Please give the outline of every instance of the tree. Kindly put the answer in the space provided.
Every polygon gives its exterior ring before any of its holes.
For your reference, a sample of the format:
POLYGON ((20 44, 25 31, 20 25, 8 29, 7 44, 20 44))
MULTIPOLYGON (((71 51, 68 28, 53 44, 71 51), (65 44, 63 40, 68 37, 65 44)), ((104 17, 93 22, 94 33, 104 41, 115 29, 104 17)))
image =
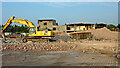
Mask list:
POLYGON ((27 25, 24 26, 27 27, 27 25))
POLYGON ((58 23, 55 24, 58 25, 58 23))
MULTIPOLYGON (((5 29, 5 33, 6 32, 18 33, 16 32, 24 33, 28 33, 29 31, 29 27, 25 26, 21 25, 23 26, 11 25, 10 25, 5 29)), ((4 27, 4 25, 1 26, 4 27)))
POLYGON ((111 30, 112 31, 114 31, 117 27, 115 25, 111 24, 106 26, 108 27, 107 28, 111 30))
POLYGON ((103 24, 105 23, 101 23, 99 24, 103 24))
POLYGON ((21 27, 24 27, 22 24, 21 27))
POLYGON ((118 24, 117 27, 118 28, 120 29, 120 24, 118 24))
POLYGON ((4 25, 1 26, 4 27, 4 25))
POLYGON ((14 26, 17 27, 17 25, 14 26))

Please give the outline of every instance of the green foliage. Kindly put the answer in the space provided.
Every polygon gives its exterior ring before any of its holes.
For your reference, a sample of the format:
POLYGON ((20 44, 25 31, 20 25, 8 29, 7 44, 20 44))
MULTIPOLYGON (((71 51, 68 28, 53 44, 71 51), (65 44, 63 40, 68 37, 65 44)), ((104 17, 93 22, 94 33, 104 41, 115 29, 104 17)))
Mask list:
POLYGON ((111 31, 114 31, 116 29, 114 28, 110 28, 111 31))
POLYGON ((0 30, 3 30, 1 29, 2 25, 0 25, 0 30))
POLYGON ((12 26, 14 25, 9 25, 5 30, 5 32, 9 32, 18 33, 28 33, 29 32, 29 28, 26 26, 22 26, 24 25, 20 26, 16 26, 18 25, 12 26))
POLYGON ((103 24, 105 23, 101 23, 99 24, 103 24))
POLYGON ((111 24, 107 26, 108 29, 112 28, 116 28, 116 26, 112 24, 111 24))
POLYGON ((118 27, 112 24, 109 25, 107 25, 107 28, 111 30, 112 31, 113 31, 118 27))
POLYGON ((55 24, 58 25, 58 23, 55 24))
POLYGON ((118 24, 117 27, 118 28, 120 29, 120 24, 118 24))

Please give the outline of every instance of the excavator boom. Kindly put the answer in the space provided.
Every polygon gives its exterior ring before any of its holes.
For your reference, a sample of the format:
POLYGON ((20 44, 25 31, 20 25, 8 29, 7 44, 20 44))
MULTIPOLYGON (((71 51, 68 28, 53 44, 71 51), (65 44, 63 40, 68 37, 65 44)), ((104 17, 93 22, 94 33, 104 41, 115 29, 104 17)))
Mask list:
POLYGON ((2 28, 2 32, 11 24, 11 20, 14 20, 15 17, 13 16, 4 24, 6 25, 2 28))
POLYGON ((16 17, 16 19, 19 19, 15 21, 12 21, 17 23, 18 20, 20 20, 18 23, 22 24, 27 25, 30 27, 35 27, 35 25, 31 22, 27 20, 16 17), (20 21, 21 21, 21 22, 20 23, 20 21))
POLYGON ((12 16, 5 24, 5 25, 2 29, 3 32, 12 22, 20 24, 27 25, 30 27, 35 27, 35 26, 32 22, 28 21, 25 20, 14 16, 12 16), (15 19, 16 17, 16 21, 15 19))

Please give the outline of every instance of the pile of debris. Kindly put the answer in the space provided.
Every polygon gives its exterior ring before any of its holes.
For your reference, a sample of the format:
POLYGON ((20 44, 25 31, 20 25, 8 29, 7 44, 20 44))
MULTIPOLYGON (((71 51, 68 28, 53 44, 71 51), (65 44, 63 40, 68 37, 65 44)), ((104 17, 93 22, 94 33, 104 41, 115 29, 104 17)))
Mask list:
POLYGON ((88 30, 92 33, 90 34, 93 34, 93 38, 95 39, 106 40, 118 40, 118 32, 111 31, 105 27, 104 28, 98 29, 94 29, 88 30))
POLYGON ((60 40, 65 41, 71 40, 70 36, 64 35, 62 35, 56 34, 54 38, 56 40, 62 39, 60 40))
POLYGON ((39 42, 34 42, 34 43, 30 41, 26 43, 17 42, 11 41, 13 43, 3 43, 2 46, 2 51, 25 51, 23 52, 32 51, 39 51, 37 52, 42 51, 71 51, 75 52, 73 51, 82 52, 92 52, 107 53, 112 53, 116 51, 116 49, 115 42, 112 42, 108 41, 110 42, 100 41, 102 42, 98 41, 94 41, 96 40, 92 41, 85 40, 81 41, 83 40, 79 41, 80 40, 74 41, 68 41, 66 42, 61 39, 59 39, 59 40, 55 42, 48 42, 50 43, 41 42, 43 43, 39 42))
POLYGON ((38 42, 32 43, 30 40, 29 42, 20 44, 19 45, 17 44, 2 44, 2 51, 10 51, 8 50, 13 51, 17 51, 17 50, 26 52, 27 51, 32 51, 30 50, 35 51, 63 51, 68 49, 69 48, 69 44, 68 46, 59 45, 51 43, 47 44, 49 43, 42 43, 38 42))

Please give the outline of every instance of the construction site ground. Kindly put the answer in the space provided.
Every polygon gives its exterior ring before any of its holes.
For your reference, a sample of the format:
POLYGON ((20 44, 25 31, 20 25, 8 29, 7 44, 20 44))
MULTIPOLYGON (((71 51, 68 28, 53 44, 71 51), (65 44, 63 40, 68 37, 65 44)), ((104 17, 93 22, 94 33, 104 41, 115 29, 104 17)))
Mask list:
POLYGON ((20 38, 7 38, 7 41, 2 41, 4 40, 0 39, 1 44, 2 42, 0 49, 1 47, 2 55, 2 65, 5 66, 118 66, 119 64, 120 55, 119 52, 120 47, 118 46, 120 41, 118 41, 119 37, 118 38, 119 33, 117 32, 113 32, 109 30, 106 28, 101 28, 103 29, 90 30, 93 35, 93 37, 90 41, 90 39, 84 39, 76 40, 72 39, 68 36, 66 34, 62 35, 56 35, 56 41, 48 42, 34 42, 28 41, 27 43, 23 43, 20 38))
POLYGON ((102 41, 94 40, 79 40, 73 41, 75 40, 67 41, 67 42, 60 40, 52 42, 47 43, 45 42, 32 42, 30 41, 26 43, 22 43, 18 38, 17 40, 13 38, 14 39, 7 39, 10 41, 4 42, 2 44, 2 65, 5 66, 118 66, 118 58, 117 60, 116 56, 118 45, 118 41, 112 40, 100 40, 102 41))

